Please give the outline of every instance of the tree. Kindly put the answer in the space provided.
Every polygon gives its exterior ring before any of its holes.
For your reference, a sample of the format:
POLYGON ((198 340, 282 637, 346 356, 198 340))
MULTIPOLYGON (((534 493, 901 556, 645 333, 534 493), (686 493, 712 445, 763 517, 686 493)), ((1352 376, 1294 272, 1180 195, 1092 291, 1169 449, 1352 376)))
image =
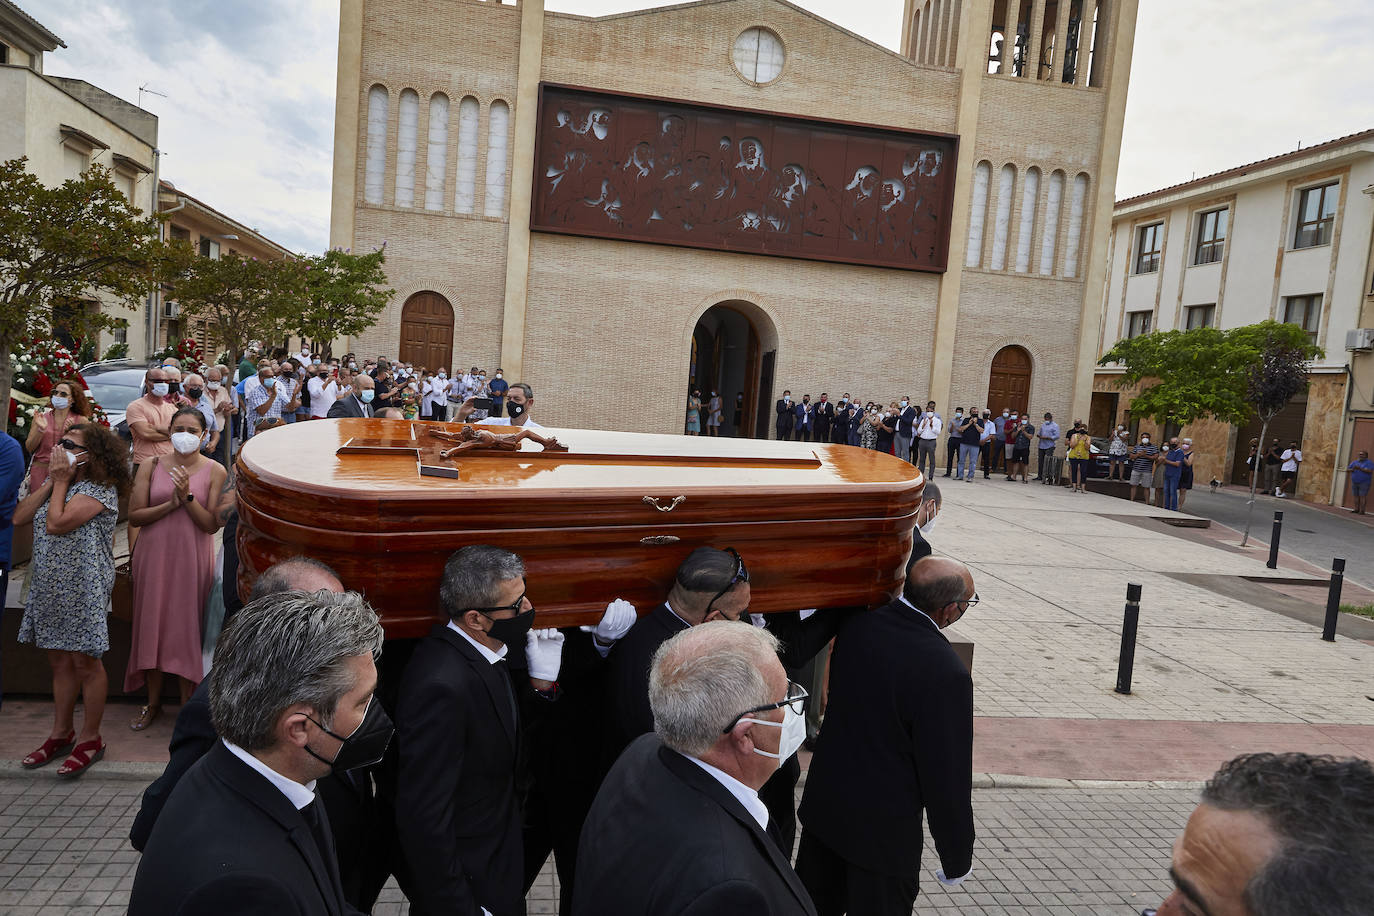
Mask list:
POLYGON ((243 257, 236 252, 229 252, 216 259, 198 256, 186 244, 177 244, 178 262, 166 295, 177 302, 184 317, 205 319, 214 326, 216 335, 235 357, 240 355, 252 341, 279 339, 289 331, 305 300, 307 263, 296 259, 263 260, 243 257))
MULTIPOLYGON (((1214 328, 1161 332, 1121 340, 1099 360, 1099 366, 1122 362, 1127 369, 1115 384, 1120 387, 1149 382, 1131 402, 1131 414, 1163 423, 1186 424, 1209 417, 1225 423, 1240 425, 1256 414, 1262 419, 1261 442, 1271 420, 1296 393, 1306 388, 1307 362, 1322 355, 1322 350, 1310 342, 1306 331, 1294 324, 1266 321, 1223 331, 1214 328)), ((1252 514, 1258 473, 1253 473, 1249 507, 1252 514)), ((1242 546, 1247 542, 1250 525, 1248 519, 1242 546)))
POLYGON ((395 290, 386 287, 387 279, 384 269, 384 247, 367 254, 355 255, 342 249, 330 249, 322 255, 307 258, 308 270, 306 276, 307 297, 305 310, 293 321, 298 336, 323 343, 323 358, 329 359, 333 340, 359 334, 374 324, 377 316, 395 294, 395 290))
POLYGON ((1304 334, 1303 347, 1296 346, 1285 340, 1269 339, 1258 365, 1252 368, 1247 379, 1247 399, 1262 422, 1259 443, 1253 468, 1246 522, 1241 547, 1247 546, 1251 526, 1263 446, 1266 440, 1269 423, 1288 403, 1295 395, 1308 388, 1308 351, 1315 348, 1307 346, 1304 334))
MULTIPOLYGON (((103 296, 131 309, 154 288, 166 249, 160 241, 157 218, 143 217, 115 186, 104 168, 96 165, 80 177, 48 189, 25 166, 25 158, 0 162, 0 406, 8 404, 13 376, 11 353, 22 336, 52 337, 54 306, 62 312, 63 321, 79 326, 66 328, 74 336, 88 335, 113 326, 118 319, 101 309, 72 308, 70 304, 103 296)), ((6 412, 0 410, 0 430, 5 429, 6 412)))

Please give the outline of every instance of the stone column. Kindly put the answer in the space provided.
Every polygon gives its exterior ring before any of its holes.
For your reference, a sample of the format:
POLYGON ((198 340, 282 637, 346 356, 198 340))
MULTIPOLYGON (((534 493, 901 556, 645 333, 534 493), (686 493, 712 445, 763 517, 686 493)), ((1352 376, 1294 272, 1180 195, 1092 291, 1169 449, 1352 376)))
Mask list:
POLYGON ((501 364, 507 378, 515 381, 524 379, 523 359, 529 266, 530 226, 539 84, 542 66, 542 42, 544 19, 544 0, 521 0, 521 22, 516 95, 513 106, 514 129, 508 212, 508 236, 501 353, 501 364))
POLYGON ((1068 30, 1068 23, 1072 13, 1073 0, 1058 0, 1055 38, 1052 55, 1053 61, 1053 67, 1050 74, 1050 80, 1054 82, 1062 82, 1066 50, 1068 30))
POLYGON ((341 0, 336 96, 330 237, 330 247, 349 248, 353 247, 354 213, 358 165, 358 153, 361 137, 359 128, 361 96, 362 20, 363 0, 341 0))
POLYGON ((951 416, 949 409, 953 356, 956 340, 962 275, 966 252, 972 188, 971 176, 976 158, 977 124, 987 66, 988 44, 986 36, 991 33, 991 4, 962 3, 958 33, 960 37, 955 64, 960 69, 960 87, 956 131, 959 135, 959 148, 956 174, 971 178, 956 182, 951 208, 951 219, 947 269, 941 280, 936 318, 928 392, 944 415, 951 416))
POLYGON ((1028 41, 1028 56, 1026 76, 1033 80, 1039 79, 1043 23, 1046 9, 1046 0, 1034 0, 1029 26, 1028 41))

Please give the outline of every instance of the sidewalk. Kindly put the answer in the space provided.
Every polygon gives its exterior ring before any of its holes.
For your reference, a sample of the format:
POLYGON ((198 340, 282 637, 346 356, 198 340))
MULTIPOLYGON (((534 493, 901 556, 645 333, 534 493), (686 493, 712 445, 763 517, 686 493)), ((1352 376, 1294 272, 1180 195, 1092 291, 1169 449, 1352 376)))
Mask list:
MULTIPOLYGON (((1251 588, 1271 582, 1323 603, 1325 573, 1288 556, 1275 571, 1265 568, 1266 550, 1241 550, 1224 542, 1230 535, 1165 524, 1179 515, 1097 494, 994 480, 959 483, 939 479, 945 506, 930 540, 935 550, 970 564, 982 602, 953 628, 974 641, 975 769, 981 772, 1090 779, 1204 779, 1222 761, 1246 750, 1281 749, 1374 756, 1373 646, 1339 634, 1334 644, 1320 641, 1320 628, 1227 594, 1227 582, 1251 588), (1143 584, 1132 694, 1114 693, 1127 582, 1143 584)), ((1338 634, 1358 626, 1343 619, 1338 634)))

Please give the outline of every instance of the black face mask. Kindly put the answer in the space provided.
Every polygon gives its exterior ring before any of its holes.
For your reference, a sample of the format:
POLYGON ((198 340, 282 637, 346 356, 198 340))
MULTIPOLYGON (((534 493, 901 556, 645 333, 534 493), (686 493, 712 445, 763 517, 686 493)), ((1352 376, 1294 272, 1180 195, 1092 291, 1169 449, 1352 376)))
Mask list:
POLYGON ((507 410, 510 418, 515 419, 523 415, 525 411, 525 405, 511 401, 507 405, 507 410))
POLYGON ((346 737, 337 734, 313 719, 309 720, 330 736, 342 742, 341 746, 332 761, 324 759, 306 744, 305 750, 323 763, 329 764, 335 773, 373 766, 381 761, 394 733, 393 723, 374 695, 369 701, 362 720, 352 734, 346 737))
POLYGON ((176 394, 180 389, 180 382, 168 382, 168 389, 170 394, 176 394))
POLYGON ((202 389, 193 387, 186 389, 187 396, 193 399, 199 399, 202 395, 202 389))
POLYGON ((522 612, 511 618, 500 619, 490 618, 492 622, 491 628, 487 631, 487 635, 506 645, 510 651, 523 651, 526 635, 531 628, 535 617, 535 610, 531 607, 528 611, 522 612))

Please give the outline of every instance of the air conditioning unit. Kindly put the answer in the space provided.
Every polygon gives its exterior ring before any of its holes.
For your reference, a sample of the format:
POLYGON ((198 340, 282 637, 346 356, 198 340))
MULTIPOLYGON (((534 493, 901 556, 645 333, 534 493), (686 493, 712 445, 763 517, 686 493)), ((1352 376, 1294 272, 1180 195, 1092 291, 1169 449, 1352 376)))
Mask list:
POLYGON ((1350 350, 1367 350, 1374 349, 1374 328, 1361 328, 1347 331, 1345 349, 1350 350))
POLYGON ((163 317, 171 319, 178 318, 180 311, 179 304, 172 300, 164 300, 163 307, 163 317))

